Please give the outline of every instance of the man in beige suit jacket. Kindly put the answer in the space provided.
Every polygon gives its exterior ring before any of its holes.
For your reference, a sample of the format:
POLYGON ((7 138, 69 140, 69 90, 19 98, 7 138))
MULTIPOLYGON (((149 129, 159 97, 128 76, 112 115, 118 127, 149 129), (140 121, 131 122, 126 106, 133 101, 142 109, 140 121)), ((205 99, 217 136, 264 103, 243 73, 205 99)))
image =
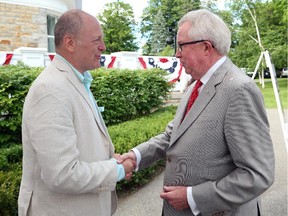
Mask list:
POLYGON ((160 159, 166 159, 166 165, 163 191, 160 195, 164 201, 163 216, 186 216, 190 215, 215 216, 257 216, 261 215, 260 196, 274 181, 274 156, 273 147, 269 133, 269 126, 261 92, 252 79, 235 66, 227 56, 231 42, 231 34, 225 23, 217 16, 206 10, 198 10, 187 13, 179 22, 177 41, 178 46, 176 54, 185 68, 186 73, 190 74, 196 81, 203 83, 198 92, 198 97, 186 115, 184 115, 194 84, 189 87, 180 102, 174 119, 167 126, 165 131, 161 134, 138 146, 128 153, 124 154, 119 162, 127 158, 136 159, 140 170, 160 159))
POLYGON ((103 34, 99 23, 96 18, 80 10, 71 10, 61 16, 55 27, 55 36, 56 56, 52 62, 37 78, 32 85, 26 98, 23 111, 22 133, 23 145, 23 173, 18 201, 18 215, 23 216, 77 216, 81 215, 88 216, 111 216, 116 208, 116 200, 115 187, 116 183, 125 177, 129 178, 135 164, 130 160, 120 165, 116 163, 113 146, 97 105, 89 88, 92 78, 88 71, 100 67, 99 59, 101 54, 105 49, 105 45, 103 41, 103 34))

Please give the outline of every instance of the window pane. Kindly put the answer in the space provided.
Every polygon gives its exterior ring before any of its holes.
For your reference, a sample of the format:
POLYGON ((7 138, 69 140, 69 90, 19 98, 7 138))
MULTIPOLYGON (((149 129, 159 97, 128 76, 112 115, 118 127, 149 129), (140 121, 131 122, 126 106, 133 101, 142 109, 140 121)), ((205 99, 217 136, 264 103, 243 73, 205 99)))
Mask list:
POLYGON ((49 15, 47 15, 47 30, 48 46, 48 52, 55 52, 54 35, 54 31, 55 25, 57 21, 57 17, 49 15))
POLYGON ((56 17, 53 17, 49 15, 47 17, 47 34, 53 36, 54 36, 54 29, 56 21, 56 17))
POLYGON ((55 52, 55 50, 54 37, 48 37, 48 52, 55 52))

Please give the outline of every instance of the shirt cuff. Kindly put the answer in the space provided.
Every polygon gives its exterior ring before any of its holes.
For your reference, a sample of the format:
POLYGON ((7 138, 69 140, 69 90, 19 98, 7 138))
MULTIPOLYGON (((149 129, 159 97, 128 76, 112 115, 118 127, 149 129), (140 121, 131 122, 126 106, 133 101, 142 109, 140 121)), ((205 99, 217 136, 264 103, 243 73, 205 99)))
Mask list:
POLYGON ((190 208, 194 215, 196 215, 200 214, 200 211, 195 202, 192 194, 192 187, 187 187, 187 197, 188 203, 190 207, 190 208))
POLYGON ((118 181, 122 180, 125 176, 125 172, 124 167, 122 164, 118 164, 116 159, 115 158, 111 158, 112 161, 115 162, 116 166, 117 166, 117 170, 118 176, 117 181, 118 181))
POLYGON ((135 153, 136 157, 136 167, 135 171, 138 171, 140 162, 141 160, 141 155, 138 149, 134 148, 131 150, 135 153))

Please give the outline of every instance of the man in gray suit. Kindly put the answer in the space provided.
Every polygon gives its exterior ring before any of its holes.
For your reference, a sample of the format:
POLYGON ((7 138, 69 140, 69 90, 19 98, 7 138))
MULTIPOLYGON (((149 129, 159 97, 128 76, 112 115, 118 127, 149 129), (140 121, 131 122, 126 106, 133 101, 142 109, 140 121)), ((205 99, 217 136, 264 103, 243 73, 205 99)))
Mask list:
POLYGON ((18 201, 18 214, 22 216, 66 216, 77 216, 81 215, 88 216, 111 216, 116 208, 116 196, 115 189, 116 183, 125 177, 129 178, 135 165, 131 159, 121 165, 116 163, 114 148, 96 102, 89 88, 93 78, 87 70, 100 67, 100 55, 106 49, 103 39, 103 34, 100 24, 96 18, 80 10, 70 10, 62 15, 55 26, 55 36, 56 56, 52 62, 37 78, 32 85, 24 103, 22 127, 23 155, 23 173, 18 201))
POLYGON ((221 18, 207 10, 202 9, 187 13, 179 22, 176 57, 179 58, 186 71, 196 82, 188 87, 179 104, 175 117, 167 126, 164 132, 124 154, 118 162, 122 162, 129 158, 135 160, 139 169, 146 168, 159 159, 166 159, 166 165, 163 190, 160 196, 164 200, 163 209, 163 216, 178 216, 198 215, 209 216, 213 215, 254 216, 261 215, 260 196, 274 182, 274 155, 272 142, 269 133, 269 125, 261 92, 252 79, 245 74, 227 57, 231 43, 231 32, 221 18))

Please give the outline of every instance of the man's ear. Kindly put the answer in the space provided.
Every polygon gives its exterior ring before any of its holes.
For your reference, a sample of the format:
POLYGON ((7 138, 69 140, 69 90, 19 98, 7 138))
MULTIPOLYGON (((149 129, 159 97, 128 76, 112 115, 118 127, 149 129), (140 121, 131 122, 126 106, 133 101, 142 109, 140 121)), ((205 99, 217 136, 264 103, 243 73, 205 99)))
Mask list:
POLYGON ((204 42, 205 47, 205 51, 207 54, 211 53, 211 52, 213 49, 214 48, 211 42, 207 41, 204 42))
POLYGON ((75 50, 76 42, 75 37, 71 36, 73 35, 68 34, 66 35, 65 35, 63 39, 63 43, 65 47, 69 52, 73 53, 75 50))
POLYGON ((214 48, 211 42, 207 41, 203 42, 205 43, 205 49, 211 51, 212 48, 214 48))

